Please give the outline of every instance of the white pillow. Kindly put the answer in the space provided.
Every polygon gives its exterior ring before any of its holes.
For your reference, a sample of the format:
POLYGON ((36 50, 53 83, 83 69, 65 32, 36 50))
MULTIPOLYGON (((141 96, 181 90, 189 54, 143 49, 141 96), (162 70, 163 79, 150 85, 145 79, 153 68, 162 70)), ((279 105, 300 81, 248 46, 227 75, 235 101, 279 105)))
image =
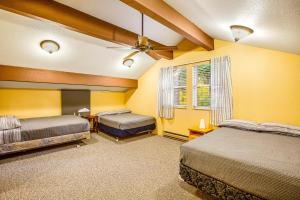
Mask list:
POLYGON ((97 113, 96 115, 100 116, 107 115, 121 114, 126 113, 131 113, 131 111, 127 109, 120 109, 122 110, 110 111, 106 111, 97 113))
POLYGON ((296 136, 300 136, 300 127, 296 126, 295 126, 284 124, 269 122, 267 123, 261 123, 261 127, 262 125, 265 131, 273 132, 277 132, 282 133, 288 135, 296 136))
POLYGON ((241 129, 246 130, 261 132, 269 132, 271 133, 284 135, 296 137, 300 137, 300 127, 296 126, 289 125, 269 122, 267 123, 258 123, 251 121, 242 120, 234 119, 230 119, 232 120, 227 120, 223 122, 218 126, 223 127, 228 127, 241 129))
POLYGON ((6 130, 13 129, 21 127, 21 124, 18 118, 14 116, 0 116, 0 130, 6 130))
POLYGON ((131 113, 131 110, 127 109, 122 109, 115 112, 118 114, 129 113, 131 113))
POLYGON ((255 131, 262 131, 262 129, 261 125, 255 122, 251 121, 235 119, 231 119, 223 122, 218 126, 223 127, 229 127, 241 129, 255 131))

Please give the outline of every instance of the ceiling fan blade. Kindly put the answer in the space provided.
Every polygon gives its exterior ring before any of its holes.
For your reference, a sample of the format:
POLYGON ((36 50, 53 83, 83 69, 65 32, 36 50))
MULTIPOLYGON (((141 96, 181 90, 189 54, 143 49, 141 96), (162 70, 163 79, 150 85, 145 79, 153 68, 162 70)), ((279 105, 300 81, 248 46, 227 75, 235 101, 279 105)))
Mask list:
POLYGON ((177 50, 178 49, 177 46, 157 46, 155 47, 156 46, 152 47, 152 50, 158 50, 156 51, 163 50, 161 51, 170 50, 177 50))
POLYGON ((105 47, 108 49, 125 49, 129 50, 133 48, 131 47, 105 47))
POLYGON ((129 59, 141 51, 135 51, 129 54, 129 55, 124 58, 124 60, 127 59, 129 59))
POLYGON ((145 53, 154 59, 157 60, 159 60, 161 57, 157 54, 155 52, 155 51, 150 50, 145 53))

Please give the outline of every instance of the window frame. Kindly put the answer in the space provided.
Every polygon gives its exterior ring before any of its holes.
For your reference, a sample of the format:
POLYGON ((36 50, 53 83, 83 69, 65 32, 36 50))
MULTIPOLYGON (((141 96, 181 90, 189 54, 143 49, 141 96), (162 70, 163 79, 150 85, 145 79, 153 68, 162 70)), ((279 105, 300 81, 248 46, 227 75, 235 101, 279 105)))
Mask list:
POLYGON ((187 79, 188 73, 187 75, 188 70, 187 72, 187 67, 185 66, 175 66, 177 67, 173 67, 173 73, 175 73, 175 71, 179 68, 183 68, 185 71, 186 77, 185 81, 185 85, 181 86, 176 86, 175 83, 175 74, 174 77, 174 84, 173 88, 174 92, 174 108, 177 109, 186 109, 187 107, 188 102, 187 101, 187 79), (180 89, 183 88, 185 89, 186 97, 185 96, 186 100, 185 105, 176 104, 176 99, 177 99, 175 95, 175 91, 176 89, 180 89))
MULTIPOLYGON (((198 86, 198 75, 196 73, 198 72, 194 69, 204 64, 209 64, 211 67, 211 63, 209 61, 207 62, 199 63, 193 66, 192 69, 192 106, 194 110, 211 110, 211 78, 210 80, 210 84, 204 84, 200 86, 198 86), (202 86, 209 86, 209 92, 210 102, 210 106, 199 106, 196 104, 198 104, 197 100, 198 96, 198 88, 202 86)), ((211 71, 210 72, 211 74, 211 71)))

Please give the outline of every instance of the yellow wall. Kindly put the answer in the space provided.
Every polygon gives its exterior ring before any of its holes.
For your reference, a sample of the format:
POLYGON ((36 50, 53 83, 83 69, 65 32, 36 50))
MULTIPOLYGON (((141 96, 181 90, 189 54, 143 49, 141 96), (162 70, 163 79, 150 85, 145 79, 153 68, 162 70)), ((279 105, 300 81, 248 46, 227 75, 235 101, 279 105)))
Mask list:
POLYGON ((108 111, 120 109, 125 108, 125 93, 123 92, 108 92, 92 91, 91 94, 91 113, 94 114, 98 112, 104 111, 108 111))
MULTIPOLYGON (((163 67, 171 66, 210 59, 212 57, 217 56, 230 55, 232 62, 232 73, 234 104, 234 118, 238 118, 259 121, 274 121, 296 125, 300 125, 300 92, 299 88, 300 84, 300 56, 296 55, 228 42, 215 40, 215 51, 204 51, 200 47, 188 52, 182 51, 175 52, 175 59, 170 61, 166 60, 161 60, 155 63, 139 80, 139 88, 125 93, 119 92, 91 92, 91 110, 92 114, 102 111, 119 109, 126 107, 137 113, 151 115, 157 117, 157 92, 159 69, 163 67)), ((60 91, 56 90, 37 90, 15 89, 0 89, 0 115, 15 115, 21 118, 61 115, 61 100, 60 91)), ((209 111, 192 109, 191 78, 191 65, 188 68, 188 105, 187 109, 175 109, 175 120, 161 120, 157 118, 158 132, 160 135, 163 130, 170 131, 182 134, 187 134, 187 129, 198 124, 200 118, 206 119, 207 124, 209 121, 209 111)))
MULTIPOLYGON (((24 118, 41 117, 50 116, 61 115, 61 92, 58 90, 46 90, 24 89, 0 89, 0 115, 14 115, 20 118, 24 118)), ((94 114, 101 111, 114 110, 126 107, 125 106, 125 92, 109 92, 91 91, 91 113, 94 114)))
MULTIPOLYGON (((176 59, 170 60, 161 60, 155 63, 139 80, 139 85, 138 90, 127 92, 126 97, 126 106, 135 112, 148 115, 157 116, 156 108, 157 104, 157 90, 159 73, 159 69, 163 67, 171 66, 210 59, 211 57, 228 55, 231 57, 232 65, 233 98, 234 102, 234 118, 244 119, 258 121, 273 121, 297 125, 300 125, 300 119, 299 115, 300 111, 300 56, 298 55, 265 49, 223 41, 215 40, 215 51, 204 51, 200 48, 187 52, 178 51, 174 53, 176 59)), ((198 124, 200 118, 204 118, 208 124, 210 112, 203 110, 196 110, 192 109, 191 66, 188 66, 188 105, 187 109, 175 109, 175 120, 161 120, 157 117, 158 133, 161 134, 163 130, 184 134, 188 133, 188 128, 198 124)))
POLYGON ((61 94, 59 90, 38 90, 16 89, 0 89, 0 115, 14 115, 20 118, 40 117, 47 116, 53 116, 61 114, 61 94))

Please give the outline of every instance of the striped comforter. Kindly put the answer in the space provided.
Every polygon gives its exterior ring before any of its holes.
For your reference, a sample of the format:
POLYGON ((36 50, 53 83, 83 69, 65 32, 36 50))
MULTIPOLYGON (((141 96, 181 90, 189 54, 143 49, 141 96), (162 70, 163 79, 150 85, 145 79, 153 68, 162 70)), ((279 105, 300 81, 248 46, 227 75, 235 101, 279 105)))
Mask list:
POLYGON ((14 116, 0 116, 0 145, 5 144, 17 142, 21 141, 21 124, 19 120, 14 116))

